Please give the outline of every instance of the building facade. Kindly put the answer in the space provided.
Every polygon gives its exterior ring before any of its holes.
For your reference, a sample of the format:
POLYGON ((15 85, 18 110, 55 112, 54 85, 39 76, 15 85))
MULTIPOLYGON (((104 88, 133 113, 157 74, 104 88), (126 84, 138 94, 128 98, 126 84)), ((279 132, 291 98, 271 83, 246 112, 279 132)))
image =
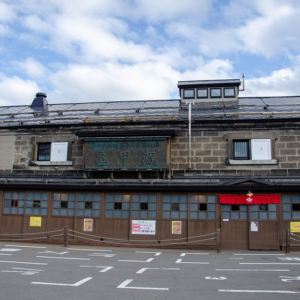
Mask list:
POLYGON ((286 242, 286 229, 299 226, 300 218, 300 128, 300 97, 239 97, 240 80, 178 81, 180 100, 129 101, 49 104, 45 94, 39 92, 31 105, 0 107, 0 238, 33 238, 46 232, 49 240, 60 240, 54 235, 66 226, 70 232, 69 239, 74 242, 82 242, 154 246, 217 247, 216 231, 221 230, 221 249, 284 249, 286 242))

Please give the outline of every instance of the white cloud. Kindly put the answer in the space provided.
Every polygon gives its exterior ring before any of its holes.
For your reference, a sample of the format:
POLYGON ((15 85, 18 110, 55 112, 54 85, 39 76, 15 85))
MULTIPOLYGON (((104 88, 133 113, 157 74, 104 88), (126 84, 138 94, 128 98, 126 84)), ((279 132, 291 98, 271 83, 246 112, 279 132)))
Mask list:
POLYGON ((25 73, 28 77, 36 79, 43 80, 49 71, 48 71, 46 67, 39 62, 33 58, 30 57, 23 61, 13 63, 17 69, 25 73))
POLYGON ((35 96, 39 89, 38 85, 34 82, 29 80, 24 80, 16 76, 10 77, 6 77, 4 74, 0 73, 0 106, 25 105, 30 105, 35 96))

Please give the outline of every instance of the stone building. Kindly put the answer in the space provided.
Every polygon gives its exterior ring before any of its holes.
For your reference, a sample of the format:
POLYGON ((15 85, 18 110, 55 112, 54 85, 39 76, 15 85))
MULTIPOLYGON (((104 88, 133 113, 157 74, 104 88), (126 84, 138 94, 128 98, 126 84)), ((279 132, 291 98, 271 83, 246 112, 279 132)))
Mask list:
POLYGON ((46 94, 40 92, 29 106, 0 107, 0 238, 16 236, 31 237, 47 232, 48 237, 67 226, 70 231, 70 240, 80 242, 123 243, 150 246, 168 245, 204 247, 217 247, 216 232, 220 228, 222 249, 280 249, 286 246, 286 229, 300 224, 300 128, 300 97, 239 97, 240 80, 228 80, 186 81, 178 82, 180 99, 169 100, 101 102, 53 104, 47 102, 46 94))

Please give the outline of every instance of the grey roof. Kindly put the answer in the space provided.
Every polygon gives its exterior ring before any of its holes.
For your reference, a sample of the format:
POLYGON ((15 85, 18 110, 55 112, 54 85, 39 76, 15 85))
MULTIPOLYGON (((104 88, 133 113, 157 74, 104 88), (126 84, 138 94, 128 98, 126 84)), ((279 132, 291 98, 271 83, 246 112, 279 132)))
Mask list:
POLYGON ((179 81, 178 83, 178 87, 193 86, 202 86, 219 85, 232 85, 237 86, 235 85, 240 85, 241 83, 240 79, 221 79, 219 80, 205 80, 187 81, 179 81))
MULTIPOLYGON (((185 104, 181 107, 181 99, 174 99, 172 100, 123 101, 111 102, 102 102, 57 104, 48 104, 45 111, 38 111, 29 106, 10 106, 0 107, 0 128, 15 126, 21 127, 24 125, 69 124, 77 124, 105 122, 119 122, 130 121, 137 122, 169 120, 188 120, 188 108, 185 104)), ((192 116, 193 120, 236 120, 271 119, 300 118, 300 96, 292 96, 290 97, 242 97, 236 102, 198 103, 192 106, 192 116)))

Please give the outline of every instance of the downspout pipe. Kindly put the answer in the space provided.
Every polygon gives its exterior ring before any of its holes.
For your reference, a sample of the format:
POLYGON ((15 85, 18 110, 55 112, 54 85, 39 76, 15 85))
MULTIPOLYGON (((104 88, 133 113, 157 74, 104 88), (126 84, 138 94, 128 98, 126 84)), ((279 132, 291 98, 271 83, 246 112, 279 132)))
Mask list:
POLYGON ((189 122, 188 139, 188 169, 191 169, 191 164, 192 166, 191 161, 191 123, 192 115, 191 108, 193 103, 194 105, 194 101, 190 102, 187 102, 185 103, 189 105, 189 122))

